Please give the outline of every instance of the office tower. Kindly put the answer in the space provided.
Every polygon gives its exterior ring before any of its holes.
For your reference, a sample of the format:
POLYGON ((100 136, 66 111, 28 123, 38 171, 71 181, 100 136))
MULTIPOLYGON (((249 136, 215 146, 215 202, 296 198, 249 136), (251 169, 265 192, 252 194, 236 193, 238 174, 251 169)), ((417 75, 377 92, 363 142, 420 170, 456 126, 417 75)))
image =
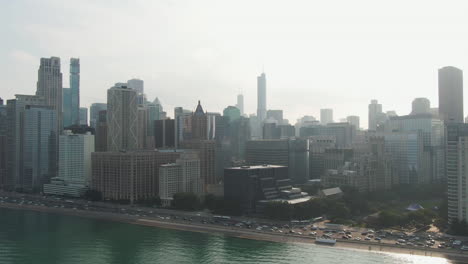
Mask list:
POLYGON ((146 107, 138 106, 137 113, 137 133, 138 145, 138 149, 149 149, 153 148, 153 139, 148 139, 148 133, 147 135, 149 122, 148 114, 149 116, 148 108, 146 107))
POLYGON ((175 163, 164 164, 159 167, 159 195, 164 206, 170 206, 174 194, 182 192, 188 192, 196 194, 203 194, 203 186, 200 174, 200 160, 197 152, 183 152, 175 163))
POLYGON ((227 106, 223 111, 223 116, 227 117, 229 118, 229 122, 232 122, 237 120, 241 117, 241 113, 239 109, 237 107, 231 106, 227 106))
POLYGON ((421 114, 425 114, 430 113, 430 103, 429 99, 425 98, 415 98, 412 103, 412 110, 411 115, 421 114))
POLYGON ((52 179, 50 184, 44 184, 44 193, 55 195, 64 195, 78 197, 83 195, 90 183, 91 173, 91 154, 95 149, 94 135, 89 132, 82 134, 74 134, 69 130, 65 130, 63 134, 59 136, 59 165, 58 176, 52 179))
POLYGON ((108 129, 107 120, 107 110, 103 110, 99 111, 96 125, 95 130, 95 151, 98 152, 103 152, 107 151, 107 137, 108 137, 107 133, 108 129))
POLYGON ((142 94, 144 93, 144 81, 139 79, 135 79, 135 78, 127 81, 127 83, 128 87, 137 91, 137 93, 142 94))
POLYGON ((246 163, 252 166, 265 164, 286 166, 289 171, 289 175, 294 183, 305 183, 309 178, 309 144, 308 139, 286 139, 282 140, 251 140, 246 142, 246 163))
POLYGON ((360 117, 358 116, 348 116, 346 119, 347 122, 354 126, 355 126, 356 130, 359 130, 360 128, 360 117))
POLYGON ((273 120, 277 122, 277 124, 282 124, 283 122, 283 110, 268 110, 267 113, 267 120, 273 120))
POLYGON ((79 125, 88 125, 88 108, 84 107, 80 107, 79 110, 79 125))
POLYGON ((214 185, 218 184, 220 180, 215 173, 216 144, 215 140, 188 140, 180 142, 180 148, 184 149, 188 149, 197 150, 199 153, 200 162, 201 170, 201 178, 203 179, 204 187, 205 191, 210 185, 214 185))
POLYGON ((136 91, 120 84, 117 84, 109 89, 108 88, 107 101, 107 123, 108 127, 107 132, 108 136, 107 141, 107 151, 134 150, 138 148, 138 109, 136 99, 136 91))
POLYGON ((216 131, 216 118, 221 115, 220 113, 212 112, 206 112, 207 128, 207 139, 209 140, 213 140, 215 139, 216 131))
POLYGON ((442 68, 438 70, 438 80, 439 102, 439 113, 442 120, 446 123, 463 123, 464 112, 463 105, 463 72, 459 69, 451 66, 447 66, 442 68))
POLYGON ((468 201, 466 198, 468 191, 466 182, 468 181, 468 170, 465 169, 468 167, 468 124, 456 123, 449 123, 446 128, 446 169, 447 183, 448 205, 448 218, 449 222, 453 222, 455 220, 468 220, 468 201))
POLYGON ((176 148, 179 148, 180 142, 191 139, 192 135, 192 112, 189 110, 184 109, 181 107, 175 107, 174 109, 175 131, 175 138, 176 148))
POLYGON ((72 122, 72 113, 71 106, 72 106, 71 102, 72 98, 71 89, 69 88, 64 88, 62 89, 63 99, 62 103, 63 105, 63 127, 65 128, 71 126, 75 124, 72 122))
POLYGON ((309 179, 320 179, 325 172, 324 157, 326 149, 331 149, 336 148, 336 140, 335 136, 322 135, 320 136, 312 136, 308 137, 309 141, 309 179))
POLYGON ((257 116, 260 123, 264 121, 266 118, 267 105, 266 90, 266 77, 265 73, 262 73, 261 75, 257 77, 257 97, 258 101, 257 106, 257 116))
POLYGON ((76 58, 70 58, 70 75, 69 79, 70 83, 71 103, 70 107, 71 111, 71 120, 73 125, 82 124, 80 104, 80 60, 76 58))
POLYGON ((173 119, 166 119, 162 120, 156 120, 153 122, 154 126, 154 135, 153 133, 154 138, 155 148, 174 148, 175 146, 175 120, 173 119))
POLYGON ((263 123, 256 115, 252 114, 249 117, 250 122, 251 132, 252 139, 262 139, 262 131, 263 123))
POLYGON ((241 117, 241 118, 229 124, 229 136, 231 155, 239 160, 245 160, 245 153, 246 145, 247 141, 251 139, 251 134, 249 122, 249 118, 241 117))
POLYGON ((467 171, 463 168, 467 167, 468 159, 466 155, 468 148, 468 125, 459 123, 460 124, 449 123, 446 128, 447 133, 446 140, 446 169, 448 192, 448 212, 449 222, 456 220, 468 220, 468 215, 467 211, 468 204, 465 197, 468 191, 465 183, 468 175, 467 171))
POLYGON ((126 200, 131 202, 149 200, 157 197, 159 193, 159 168, 161 164, 174 163, 182 152, 173 150, 167 151, 141 150, 143 151, 95 152, 91 154, 92 169, 91 188, 102 193, 103 199, 116 200, 126 200))
POLYGON ((320 112, 320 122, 324 125, 326 125, 330 123, 333 123, 333 110, 331 109, 321 109, 320 112))
POLYGON ((373 99, 369 105, 368 108, 368 129, 374 131, 378 128, 376 127, 381 124, 384 114, 382 111, 382 105, 378 103, 378 101, 374 99, 373 99))
POLYGON ((325 126, 323 125, 311 125, 304 127, 300 128, 300 137, 321 136, 333 136, 336 141, 336 146, 339 148, 350 148, 355 140, 356 136, 356 127, 348 123, 332 123, 325 126))
POLYGON ((107 104, 105 103, 93 103, 90 108, 90 126, 94 128, 96 128, 97 122, 98 122, 99 112, 103 110, 107 110, 107 104))
POLYGON ((52 107, 56 112, 57 121, 56 135, 60 134, 63 128, 62 121, 63 123, 62 111, 63 104, 62 101, 63 97, 62 92, 62 75, 61 71, 60 58, 56 57, 49 58, 41 58, 40 62, 40 66, 38 72, 38 77, 36 95, 44 97, 45 104, 52 107))
POLYGON ((244 96, 242 94, 238 94, 240 95, 237 95, 237 102, 236 106, 239 110, 240 111, 240 115, 243 116, 244 114, 244 96))
POLYGON ((429 160, 423 163, 424 166, 430 181, 435 182, 444 180, 444 166, 445 162, 444 153, 444 126, 442 120, 433 116, 429 113, 415 114, 404 116, 391 117, 385 124, 385 132, 389 133, 394 132, 418 132, 421 134, 424 148, 423 156, 429 160))
POLYGON ((57 146, 55 145, 57 141, 56 126, 56 109, 50 106, 42 106, 26 105, 23 113, 24 121, 22 126, 24 135, 22 153, 23 166, 20 167, 20 177, 16 187, 24 191, 33 192, 37 192, 42 191, 42 187, 44 183, 48 183, 50 179, 56 176, 57 170, 57 146))
POLYGON ((199 140, 207 140, 208 138, 208 134, 207 130, 208 126, 207 121, 207 116, 203 110, 202 106, 201 105, 199 100, 195 111, 192 116, 192 139, 199 140))
POLYGON ((160 102, 158 98, 156 97, 153 102, 148 102, 144 105, 148 110, 148 123, 152 125, 148 125, 148 135, 154 135, 154 130, 153 132, 154 127, 153 125, 155 120, 161 120, 166 118, 166 115, 160 102))

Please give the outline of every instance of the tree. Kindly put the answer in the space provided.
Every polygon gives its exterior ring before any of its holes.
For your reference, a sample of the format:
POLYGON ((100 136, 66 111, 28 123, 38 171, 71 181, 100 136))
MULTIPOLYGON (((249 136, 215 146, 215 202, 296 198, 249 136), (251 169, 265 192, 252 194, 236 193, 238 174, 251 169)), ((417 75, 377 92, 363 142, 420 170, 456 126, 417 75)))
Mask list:
POLYGON ((273 202, 268 202, 265 206, 264 211, 264 215, 269 218, 271 219, 280 220, 290 220, 292 215, 292 208, 290 204, 286 202, 276 201, 271 201, 273 202))
POLYGON ((196 210, 200 208, 200 201, 198 197, 198 196, 193 193, 176 193, 173 197, 172 205, 175 209, 184 210, 196 210))
POLYGON ((162 204, 162 202, 159 196, 155 196, 157 197, 153 197, 142 201, 140 203, 146 206, 155 206, 160 207, 162 204))

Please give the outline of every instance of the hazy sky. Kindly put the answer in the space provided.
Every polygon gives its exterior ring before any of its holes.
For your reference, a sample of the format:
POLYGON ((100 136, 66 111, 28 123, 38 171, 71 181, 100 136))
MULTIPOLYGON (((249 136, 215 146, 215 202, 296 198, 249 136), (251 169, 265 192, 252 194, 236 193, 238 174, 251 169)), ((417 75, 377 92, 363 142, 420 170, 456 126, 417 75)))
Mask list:
POLYGON ((228 105, 234 105, 239 91, 245 95, 246 113, 256 113, 256 77, 264 68, 267 75, 267 104, 269 109, 282 109, 292 124, 299 116, 312 115, 319 118, 319 108, 333 108, 335 120, 350 115, 360 115, 362 126, 367 127, 367 105, 373 97, 383 104, 384 110, 396 110, 399 115, 410 112, 412 98, 428 97, 432 106, 437 106, 437 69, 448 64, 468 70, 468 1, 414 1, 406 0, 332 1, 257 1, 253 0, 173 1, 126 1, 0 0, 0 63, 1 97, 8 99, 18 93, 34 94, 40 57, 61 56, 64 76, 64 87, 68 87, 69 57, 81 58, 81 104, 88 107, 92 102, 106 102, 106 90, 115 83, 136 77, 145 80, 145 90, 149 98, 159 97, 166 111, 172 116, 174 105, 194 110, 199 99, 209 112, 221 112, 228 105))

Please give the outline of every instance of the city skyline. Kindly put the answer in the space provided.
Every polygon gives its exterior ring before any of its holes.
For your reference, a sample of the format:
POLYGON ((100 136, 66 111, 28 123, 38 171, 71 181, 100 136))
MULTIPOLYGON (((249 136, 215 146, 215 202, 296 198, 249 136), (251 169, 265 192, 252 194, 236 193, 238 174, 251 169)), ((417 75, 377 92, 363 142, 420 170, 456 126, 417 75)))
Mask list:
MULTIPOLYGON (((352 5, 342 1, 343 11, 335 10, 333 4, 314 5, 301 2, 286 6, 270 2, 267 10, 261 9, 262 2, 250 4, 241 2, 223 7, 214 2, 200 3, 177 3, 117 2, 111 8, 103 3, 78 3, 73 13, 63 10, 61 2, 45 1, 39 3, 17 1, 4 4, 2 19, 9 21, 1 32, 11 37, 0 45, 4 59, 0 64, 0 69, 4 74, 5 88, 2 98, 13 98, 14 94, 30 94, 34 87, 39 58, 57 56, 62 59, 62 73, 69 73, 68 65, 64 61, 75 57, 81 59, 81 106, 89 107, 93 103, 106 102, 106 90, 119 80, 138 78, 145 81, 145 91, 151 101, 158 96, 168 112, 177 106, 191 109, 194 100, 203 100, 205 109, 211 112, 220 112, 228 105, 235 105, 238 91, 243 90, 246 114, 256 113, 256 78, 264 69, 268 77, 268 109, 283 109, 285 117, 292 123, 304 115, 313 115, 318 119, 320 108, 333 108, 336 120, 351 115, 360 115, 362 127, 367 127, 367 106, 371 99, 377 99, 385 111, 394 110, 400 115, 411 113, 411 103, 414 98, 427 97, 433 106, 437 106, 437 70, 445 66, 453 66, 463 70, 468 68, 468 55, 464 48, 468 41, 464 36, 468 22, 461 9, 452 9, 451 5, 441 6, 424 2, 426 8, 422 11, 417 1, 403 7, 402 1, 383 8, 361 0, 352 5), (38 14, 52 14, 46 19, 38 19, 38 14), (101 34, 103 27, 112 28, 105 34, 101 34), (133 36, 122 42, 121 35, 133 36), (172 94, 174 90, 182 91, 176 96, 172 94), (93 12, 85 12, 90 4, 93 12), (55 39, 45 43, 42 39, 55 39)), ((68 84, 66 76, 62 82, 68 84)))

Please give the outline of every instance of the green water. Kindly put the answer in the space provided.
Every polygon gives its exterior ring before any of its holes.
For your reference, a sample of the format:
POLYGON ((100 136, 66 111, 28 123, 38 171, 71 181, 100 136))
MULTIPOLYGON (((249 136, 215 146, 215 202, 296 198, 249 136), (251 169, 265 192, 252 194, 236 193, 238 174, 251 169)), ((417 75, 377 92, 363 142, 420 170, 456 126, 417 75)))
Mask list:
POLYGON ((61 263, 99 264, 110 263, 114 264, 133 263, 260 263, 338 263, 342 264, 389 263, 454 263, 445 259, 417 256, 377 253, 319 246, 308 244, 289 244, 258 241, 228 237, 222 235, 195 233, 139 226, 84 218, 29 211, 0 209, 0 263, 24 263, 43 264, 61 263))

